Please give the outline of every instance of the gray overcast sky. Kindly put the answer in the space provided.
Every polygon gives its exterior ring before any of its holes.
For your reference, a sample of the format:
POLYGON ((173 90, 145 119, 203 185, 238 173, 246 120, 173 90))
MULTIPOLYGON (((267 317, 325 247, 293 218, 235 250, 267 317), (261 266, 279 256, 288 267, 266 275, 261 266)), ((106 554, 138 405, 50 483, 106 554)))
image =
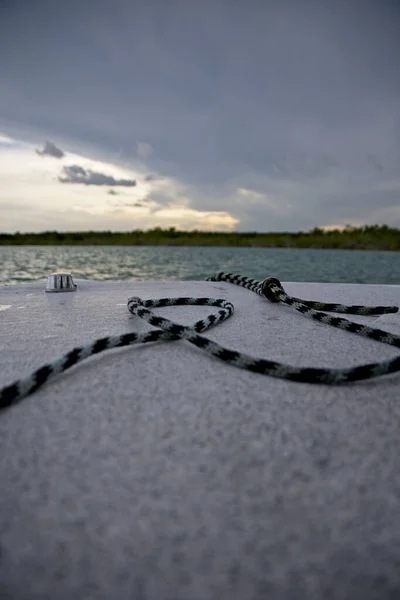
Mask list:
POLYGON ((0 0, 0 135, 0 226, 0 230, 48 229, 104 228, 127 229, 134 227, 168 226, 249 230, 295 230, 340 224, 387 223, 400 228, 400 2, 393 0, 194 0, 47 0, 0 0), (99 185, 61 181, 65 172, 78 172, 83 167, 99 185), (136 187, 114 187, 110 195, 103 182, 136 180, 136 187), (53 152, 34 152, 46 142, 53 152))

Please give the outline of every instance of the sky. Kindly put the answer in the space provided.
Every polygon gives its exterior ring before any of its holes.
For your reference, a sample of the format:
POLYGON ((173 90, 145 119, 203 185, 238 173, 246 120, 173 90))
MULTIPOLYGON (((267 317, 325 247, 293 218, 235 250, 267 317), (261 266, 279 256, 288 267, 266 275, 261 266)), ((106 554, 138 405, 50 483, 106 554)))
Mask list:
POLYGON ((147 229, 156 226, 225 231, 296 231, 345 225, 384 224, 400 228, 400 0, 83 0, 0 0, 0 232, 147 229))

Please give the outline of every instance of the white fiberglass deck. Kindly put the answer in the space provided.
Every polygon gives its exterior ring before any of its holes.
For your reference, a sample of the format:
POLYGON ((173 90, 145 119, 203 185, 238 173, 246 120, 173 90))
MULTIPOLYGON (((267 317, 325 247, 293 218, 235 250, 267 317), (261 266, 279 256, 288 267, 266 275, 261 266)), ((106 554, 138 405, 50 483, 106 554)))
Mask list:
MULTIPOLYGON (((45 599, 196 600, 309 599, 400 598, 400 374, 337 387, 293 383, 246 372, 223 363, 183 341, 151 344, 104 352, 81 363, 0 416, 0 598, 15 600, 45 599)), ((274 304, 245 289, 223 282, 131 283, 100 283, 77 280, 78 292, 45 295, 45 283, 0 288, 0 388, 75 347, 106 335, 149 329, 148 325, 127 312, 127 297, 207 296, 229 298, 236 308, 233 317, 203 334, 233 349, 295 365, 342 367, 395 357, 399 350, 313 321, 280 304, 274 304)), ((400 304, 400 286, 283 283, 287 293, 309 299, 353 304, 400 304)), ((154 311, 188 325, 216 309, 208 307, 170 307, 154 311)), ((348 316, 352 320, 400 334, 399 313, 376 317, 348 316)))

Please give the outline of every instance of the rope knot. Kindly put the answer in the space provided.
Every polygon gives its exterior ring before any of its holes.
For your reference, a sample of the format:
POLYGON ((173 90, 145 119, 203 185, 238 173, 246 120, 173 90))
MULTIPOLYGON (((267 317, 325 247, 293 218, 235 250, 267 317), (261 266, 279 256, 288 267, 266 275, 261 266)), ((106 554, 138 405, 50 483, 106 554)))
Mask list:
POLYGON ((281 294, 284 293, 284 289, 278 279, 273 277, 267 277, 262 283, 261 289, 264 296, 272 302, 279 302, 281 294))
POLYGON ((136 314, 135 311, 138 307, 143 306, 143 300, 139 297, 130 297, 127 304, 128 308, 128 309, 132 314, 136 314))

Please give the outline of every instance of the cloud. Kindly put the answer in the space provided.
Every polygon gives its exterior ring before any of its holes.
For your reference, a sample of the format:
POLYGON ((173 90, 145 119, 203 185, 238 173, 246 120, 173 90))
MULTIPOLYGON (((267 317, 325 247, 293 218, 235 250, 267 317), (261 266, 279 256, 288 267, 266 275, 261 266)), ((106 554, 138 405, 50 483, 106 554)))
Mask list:
POLYGON ((62 171, 63 175, 58 177, 58 180, 62 183, 79 184, 99 186, 136 187, 136 180, 130 179, 116 179, 112 176, 89 169, 85 169, 78 165, 72 165, 70 166, 65 166, 62 171))
POLYGON ((381 172, 385 170, 383 166, 379 161, 377 157, 373 154, 368 154, 366 160, 368 166, 372 169, 379 173, 383 173, 381 172))
POLYGON ((138 201, 129 202, 123 201, 116 201, 111 205, 115 208, 122 209, 126 208, 145 207, 149 207, 149 203, 148 205, 149 199, 145 198, 138 201))
MULTIPOLYGON (((129 189, 130 200, 140 202, 145 195, 167 209, 184 198, 192 220, 197 220, 197 211, 230 214, 239 230, 300 230, 319 225, 391 219, 391 223, 400 227, 400 215, 393 207, 399 202, 400 126, 400 72, 396 57, 400 55, 400 4, 392 0, 318 2, 314 0, 303 0, 300 11, 296 0, 245 3, 209 0, 202 3, 166 3, 153 0, 143 3, 115 0, 116 11, 110 11, 108 0, 96 0, 95 20, 89 6, 76 0, 61 4, 55 17, 42 0, 37 7, 31 2, 20 3, 20 10, 5 9, 0 20, 0 66, 5 63, 0 84, 0 130, 13 138, 30 142, 32 158, 44 164, 39 168, 28 156, 23 181, 21 160, 9 164, 13 149, 0 140, 0 167, 3 171, 4 198, 23 199, 34 195, 39 208, 44 189, 43 180, 51 176, 54 186, 49 183, 49 210, 53 210, 54 187, 60 189, 58 198, 95 197, 110 201, 105 189, 88 182, 97 173, 108 173, 116 179, 137 179, 138 187, 129 189), (83 167, 85 172, 62 172, 58 161, 43 160, 33 152, 39 141, 50 138, 79 155, 64 162, 83 167), (59 186, 58 175, 67 183, 80 182, 83 186, 59 186), (19 45, 14 46, 15 31, 19 32, 19 45), (78 10, 80 19, 70 18, 78 10)), ((159 212, 142 218, 150 226, 161 218, 159 212)))
POLYGON ((152 155, 153 151, 153 149, 151 145, 147 143, 143 142, 139 142, 137 145, 137 153, 140 158, 144 160, 148 158, 152 155))
POLYGON ((65 153, 53 143, 51 141, 47 140, 44 144, 44 145, 42 150, 38 149, 36 149, 36 153, 41 156, 48 156, 60 159, 64 157, 65 153))
POLYGON ((69 157, 75 168, 72 172, 75 176, 82 176, 88 171, 113 174, 115 180, 141 178, 141 184, 124 193, 119 191, 117 196, 107 194, 107 187, 92 185, 60 185, 58 178, 60 170, 58 161, 47 161, 35 153, 35 144, 13 140, 12 144, 0 146, 0 198, 1 230, 5 232, 20 231, 42 231, 46 229, 61 229, 67 231, 79 229, 124 230, 133 228, 148 229, 158 225, 164 227, 177 226, 190 229, 231 230, 237 224, 228 212, 193 210, 190 206, 190 191, 180 182, 166 177, 153 183, 145 183, 143 171, 128 171, 112 164, 93 160, 82 154, 77 155, 69 153, 69 157), (148 195, 161 191, 162 206, 148 195), (156 207, 158 212, 150 213, 156 207))
POLYGON ((1 134, 0 135, 0 144, 7 145, 12 145, 14 142, 14 140, 8 136, 1 134))

